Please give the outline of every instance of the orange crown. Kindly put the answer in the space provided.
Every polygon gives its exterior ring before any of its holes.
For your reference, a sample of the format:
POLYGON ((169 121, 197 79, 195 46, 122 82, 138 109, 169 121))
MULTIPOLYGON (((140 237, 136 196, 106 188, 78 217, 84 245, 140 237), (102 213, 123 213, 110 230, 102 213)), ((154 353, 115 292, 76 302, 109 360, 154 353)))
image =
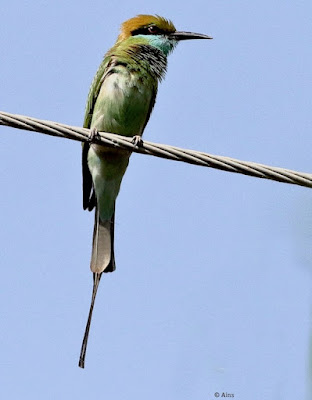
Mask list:
POLYGON ((175 27, 171 21, 157 15, 138 15, 126 21, 121 25, 120 34, 118 37, 117 42, 122 41, 126 39, 131 36, 133 31, 143 28, 148 27, 153 25, 158 27, 161 30, 170 33, 177 31, 175 27))

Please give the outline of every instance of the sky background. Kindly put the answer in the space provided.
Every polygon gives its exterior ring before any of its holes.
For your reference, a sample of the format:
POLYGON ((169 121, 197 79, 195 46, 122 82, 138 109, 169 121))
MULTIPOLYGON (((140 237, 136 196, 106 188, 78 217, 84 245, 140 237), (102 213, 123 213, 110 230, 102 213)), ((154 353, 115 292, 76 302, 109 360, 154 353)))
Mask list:
MULTIPOLYGON (((117 203, 115 245, 117 271, 102 278, 93 317, 85 369, 78 368, 78 359, 91 296, 92 275, 89 269, 94 214, 82 211, 81 176, 81 148, 80 143, 0 126, 0 175, 2 190, 0 202, 1 275, 0 286, 1 355, 0 372, 0 396, 4 399, 180 399, 213 400, 216 392, 232 394, 239 400, 312 399, 309 389, 309 356, 312 333, 311 309, 312 239, 312 193, 310 189, 134 154, 124 179, 117 203)), ((158 1, 139 0, 114 2, 92 1, 11 1, 4 4, 1 17, 0 110, 75 125, 82 125, 86 99, 92 78, 105 53, 115 41, 121 22, 140 13, 158 14, 173 20, 177 29, 210 34, 215 40, 182 42, 170 57, 167 76, 160 86, 156 106, 143 137, 148 140, 311 173, 312 5, 311 0, 291 1, 158 1)))

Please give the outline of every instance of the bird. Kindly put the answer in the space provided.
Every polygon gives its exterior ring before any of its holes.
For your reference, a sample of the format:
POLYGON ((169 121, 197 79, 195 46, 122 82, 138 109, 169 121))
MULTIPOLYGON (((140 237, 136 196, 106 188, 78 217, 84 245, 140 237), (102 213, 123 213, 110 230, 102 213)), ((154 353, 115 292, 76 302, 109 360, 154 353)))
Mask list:
POLYGON ((194 39, 213 39, 207 35, 177 30, 171 21, 158 15, 144 15, 140 14, 126 21, 121 25, 120 33, 115 44, 106 54, 96 73, 91 85, 87 101, 83 126, 90 129, 91 137, 89 141, 83 143, 82 156, 83 196, 83 209, 91 211, 95 208, 95 217, 90 268, 93 274, 93 287, 90 307, 79 359, 79 367, 84 368, 87 345, 94 304, 100 280, 103 273, 115 271, 114 240, 115 204, 120 188, 121 182, 128 165, 131 152, 127 150, 105 147, 98 144, 94 138, 98 132, 103 131, 134 138, 134 142, 138 144, 154 107, 159 83, 163 78, 167 69, 167 57, 180 41, 194 39))

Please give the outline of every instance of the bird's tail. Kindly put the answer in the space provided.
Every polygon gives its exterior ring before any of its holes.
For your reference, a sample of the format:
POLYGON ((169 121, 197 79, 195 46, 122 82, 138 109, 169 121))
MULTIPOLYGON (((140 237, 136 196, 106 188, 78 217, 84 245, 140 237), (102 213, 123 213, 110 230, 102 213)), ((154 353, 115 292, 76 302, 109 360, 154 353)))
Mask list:
POLYGON ((93 288, 90 308, 81 349, 79 361, 79 367, 84 368, 89 332, 91 323, 94 305, 99 283, 103 272, 112 272, 116 269, 114 255, 114 220, 115 212, 113 213, 112 218, 108 221, 101 221, 99 214, 98 207, 96 207, 95 214, 95 220, 93 236, 93 244, 90 268, 93 273, 93 288))
POLYGON ((112 272, 116 269, 115 263, 114 252, 114 230, 115 210, 110 220, 102 221, 100 218, 98 207, 96 207, 95 214, 95 219, 93 237, 92 255, 91 260, 90 268, 93 273, 112 272))

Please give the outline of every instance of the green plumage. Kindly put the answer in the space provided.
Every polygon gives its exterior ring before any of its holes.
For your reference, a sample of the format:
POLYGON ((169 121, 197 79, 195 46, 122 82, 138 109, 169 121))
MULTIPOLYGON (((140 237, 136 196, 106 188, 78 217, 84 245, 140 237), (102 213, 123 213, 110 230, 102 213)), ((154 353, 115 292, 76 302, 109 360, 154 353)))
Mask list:
MULTIPOLYGON (((84 123, 84 127, 129 136, 142 135, 155 102, 158 83, 166 69, 166 56, 158 48, 148 45, 148 41, 141 37, 131 37, 127 40, 114 46, 106 55, 97 73, 90 89, 84 123)), ((83 170, 84 208, 92 209, 96 205, 100 223, 109 222, 113 225, 113 217, 115 206, 115 201, 118 194, 122 178, 127 168, 130 153, 122 150, 109 149, 93 144, 84 144, 83 170), (92 190, 96 192, 92 197, 92 190)), ((99 273, 113 270, 113 245, 111 251, 111 258, 107 255, 104 260, 96 256, 92 257, 91 270, 99 273)), ((95 246, 94 252, 99 247, 95 246)))

